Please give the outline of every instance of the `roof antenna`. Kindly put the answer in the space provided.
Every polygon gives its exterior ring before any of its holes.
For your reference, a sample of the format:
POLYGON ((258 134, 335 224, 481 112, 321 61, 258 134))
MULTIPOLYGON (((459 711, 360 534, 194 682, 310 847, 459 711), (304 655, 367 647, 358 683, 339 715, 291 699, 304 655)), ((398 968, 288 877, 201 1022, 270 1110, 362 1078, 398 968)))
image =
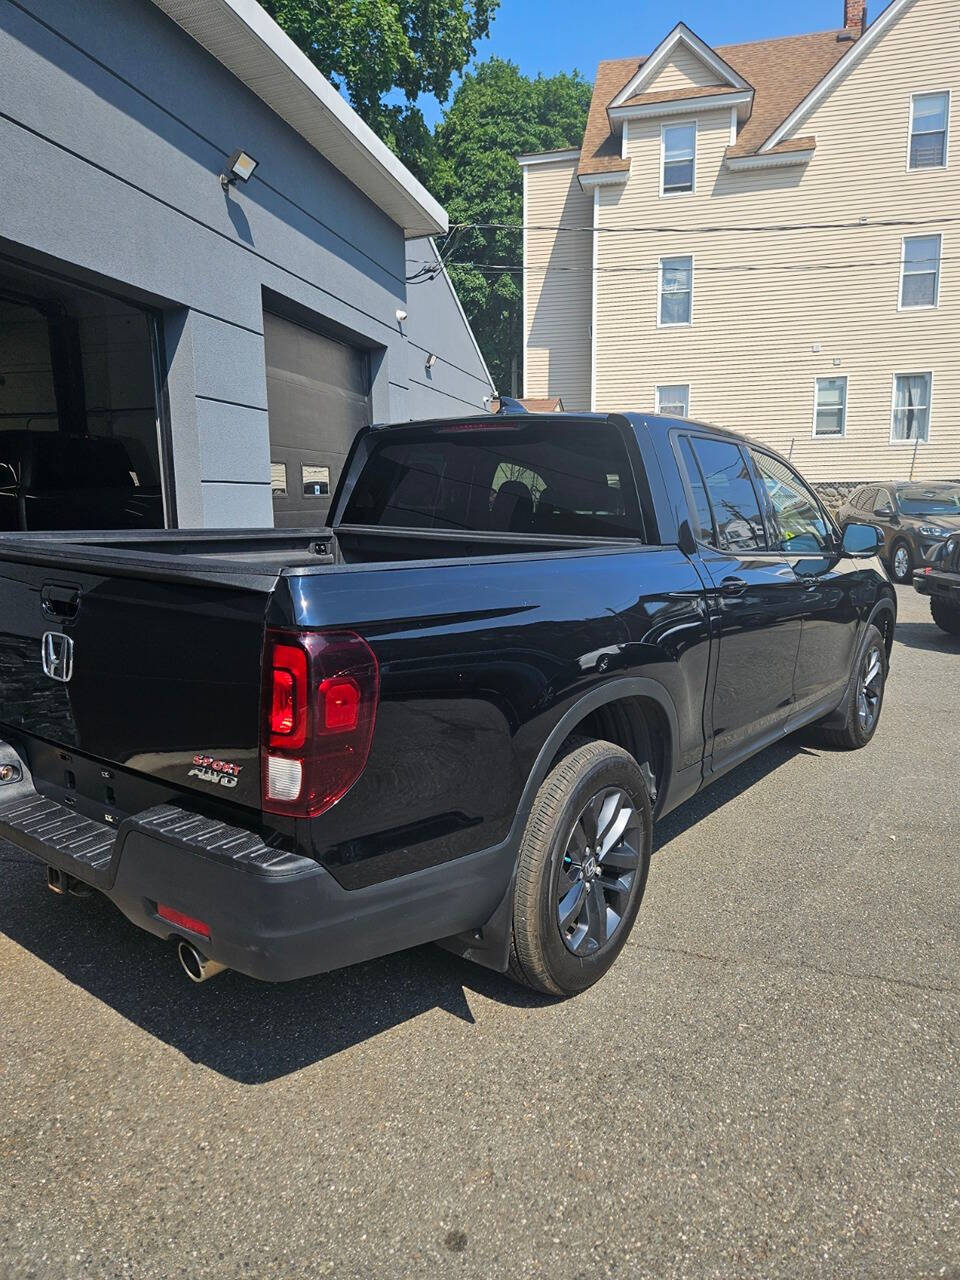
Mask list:
POLYGON ((510 397, 500 397, 500 402, 497 415, 510 414, 526 414, 528 411, 519 399, 515 399, 510 397))

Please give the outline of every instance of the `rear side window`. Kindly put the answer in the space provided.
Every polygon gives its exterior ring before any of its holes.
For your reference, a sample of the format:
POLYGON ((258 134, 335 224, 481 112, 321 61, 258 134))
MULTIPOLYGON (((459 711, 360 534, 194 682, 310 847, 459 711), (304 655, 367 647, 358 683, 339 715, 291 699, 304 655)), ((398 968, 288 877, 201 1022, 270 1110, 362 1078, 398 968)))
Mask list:
POLYGON ((624 441, 617 429, 607 424, 588 422, 491 423, 453 423, 427 428, 396 429, 374 438, 373 446, 346 505, 342 522, 386 527, 573 536, 644 536, 636 485, 624 441))
POLYGON ((695 437, 693 443, 712 508, 721 548, 733 550, 765 549, 766 545, 758 499, 743 456, 738 446, 728 441, 704 437, 695 437))
POLYGON ((699 467, 695 458, 689 436, 681 436, 679 442, 684 465, 686 471, 696 519, 699 526, 700 541, 712 545, 716 545, 712 514, 699 467))

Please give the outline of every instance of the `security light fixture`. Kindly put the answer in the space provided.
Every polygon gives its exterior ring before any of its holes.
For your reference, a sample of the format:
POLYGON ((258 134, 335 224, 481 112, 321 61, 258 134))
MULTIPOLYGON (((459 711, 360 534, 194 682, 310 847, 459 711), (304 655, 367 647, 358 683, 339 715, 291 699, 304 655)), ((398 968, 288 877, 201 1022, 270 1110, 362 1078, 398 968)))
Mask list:
POLYGON ((239 179, 244 182, 248 181, 257 166, 258 162, 242 150, 238 149, 232 154, 227 162, 224 170, 220 175, 220 183, 225 190, 239 179))
POLYGON ((437 362, 438 356, 434 353, 429 353, 426 358, 425 367, 427 370, 431 370, 437 362))
POLYGON ((403 309, 397 309, 395 313, 398 325, 402 325, 407 318, 407 311, 403 309))

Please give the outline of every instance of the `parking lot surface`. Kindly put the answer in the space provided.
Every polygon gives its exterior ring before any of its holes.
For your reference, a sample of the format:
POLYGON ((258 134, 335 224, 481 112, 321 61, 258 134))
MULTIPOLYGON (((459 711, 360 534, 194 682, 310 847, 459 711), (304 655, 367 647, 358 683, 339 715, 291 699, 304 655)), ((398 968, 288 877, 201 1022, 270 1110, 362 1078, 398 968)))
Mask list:
POLYGON ((47 891, 39 863, 0 845, 0 1277, 420 1277, 729 1277, 960 1278, 960 714, 960 642, 941 635, 912 589, 899 590, 901 615, 885 707, 874 744, 857 754, 833 753, 797 737, 767 751, 661 823, 646 899, 626 950, 608 978, 577 1000, 555 1004, 430 947, 288 986, 268 987, 230 973, 193 988, 167 946, 138 931, 103 901, 60 901, 47 891))

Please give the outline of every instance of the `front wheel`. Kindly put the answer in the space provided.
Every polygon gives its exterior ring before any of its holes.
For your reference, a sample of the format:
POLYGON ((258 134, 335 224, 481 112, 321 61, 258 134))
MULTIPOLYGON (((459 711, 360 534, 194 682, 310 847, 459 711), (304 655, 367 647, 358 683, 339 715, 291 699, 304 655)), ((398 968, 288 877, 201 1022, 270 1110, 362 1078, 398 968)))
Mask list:
POLYGON ((910 582, 913 569, 911 552, 908 544, 903 541, 899 541, 894 544, 891 554, 890 566, 891 576, 895 582, 902 585, 910 582))
POLYGON ((587 989, 610 969, 628 938, 644 893, 652 845, 651 803, 644 776, 635 758, 612 743, 596 740, 582 743, 559 761, 539 789, 525 828, 516 875, 510 970, 513 978, 549 995, 569 996, 587 989))
POLYGON ((888 668, 888 663, 884 640, 879 630, 871 624, 868 628, 864 644, 841 709, 843 719, 838 727, 820 727, 820 734, 826 744, 834 748, 850 750, 867 746, 876 731, 882 707, 888 668))
POLYGON ((930 600, 931 613, 934 623, 944 632, 953 636, 960 636, 960 606, 952 605, 935 597, 930 600))

